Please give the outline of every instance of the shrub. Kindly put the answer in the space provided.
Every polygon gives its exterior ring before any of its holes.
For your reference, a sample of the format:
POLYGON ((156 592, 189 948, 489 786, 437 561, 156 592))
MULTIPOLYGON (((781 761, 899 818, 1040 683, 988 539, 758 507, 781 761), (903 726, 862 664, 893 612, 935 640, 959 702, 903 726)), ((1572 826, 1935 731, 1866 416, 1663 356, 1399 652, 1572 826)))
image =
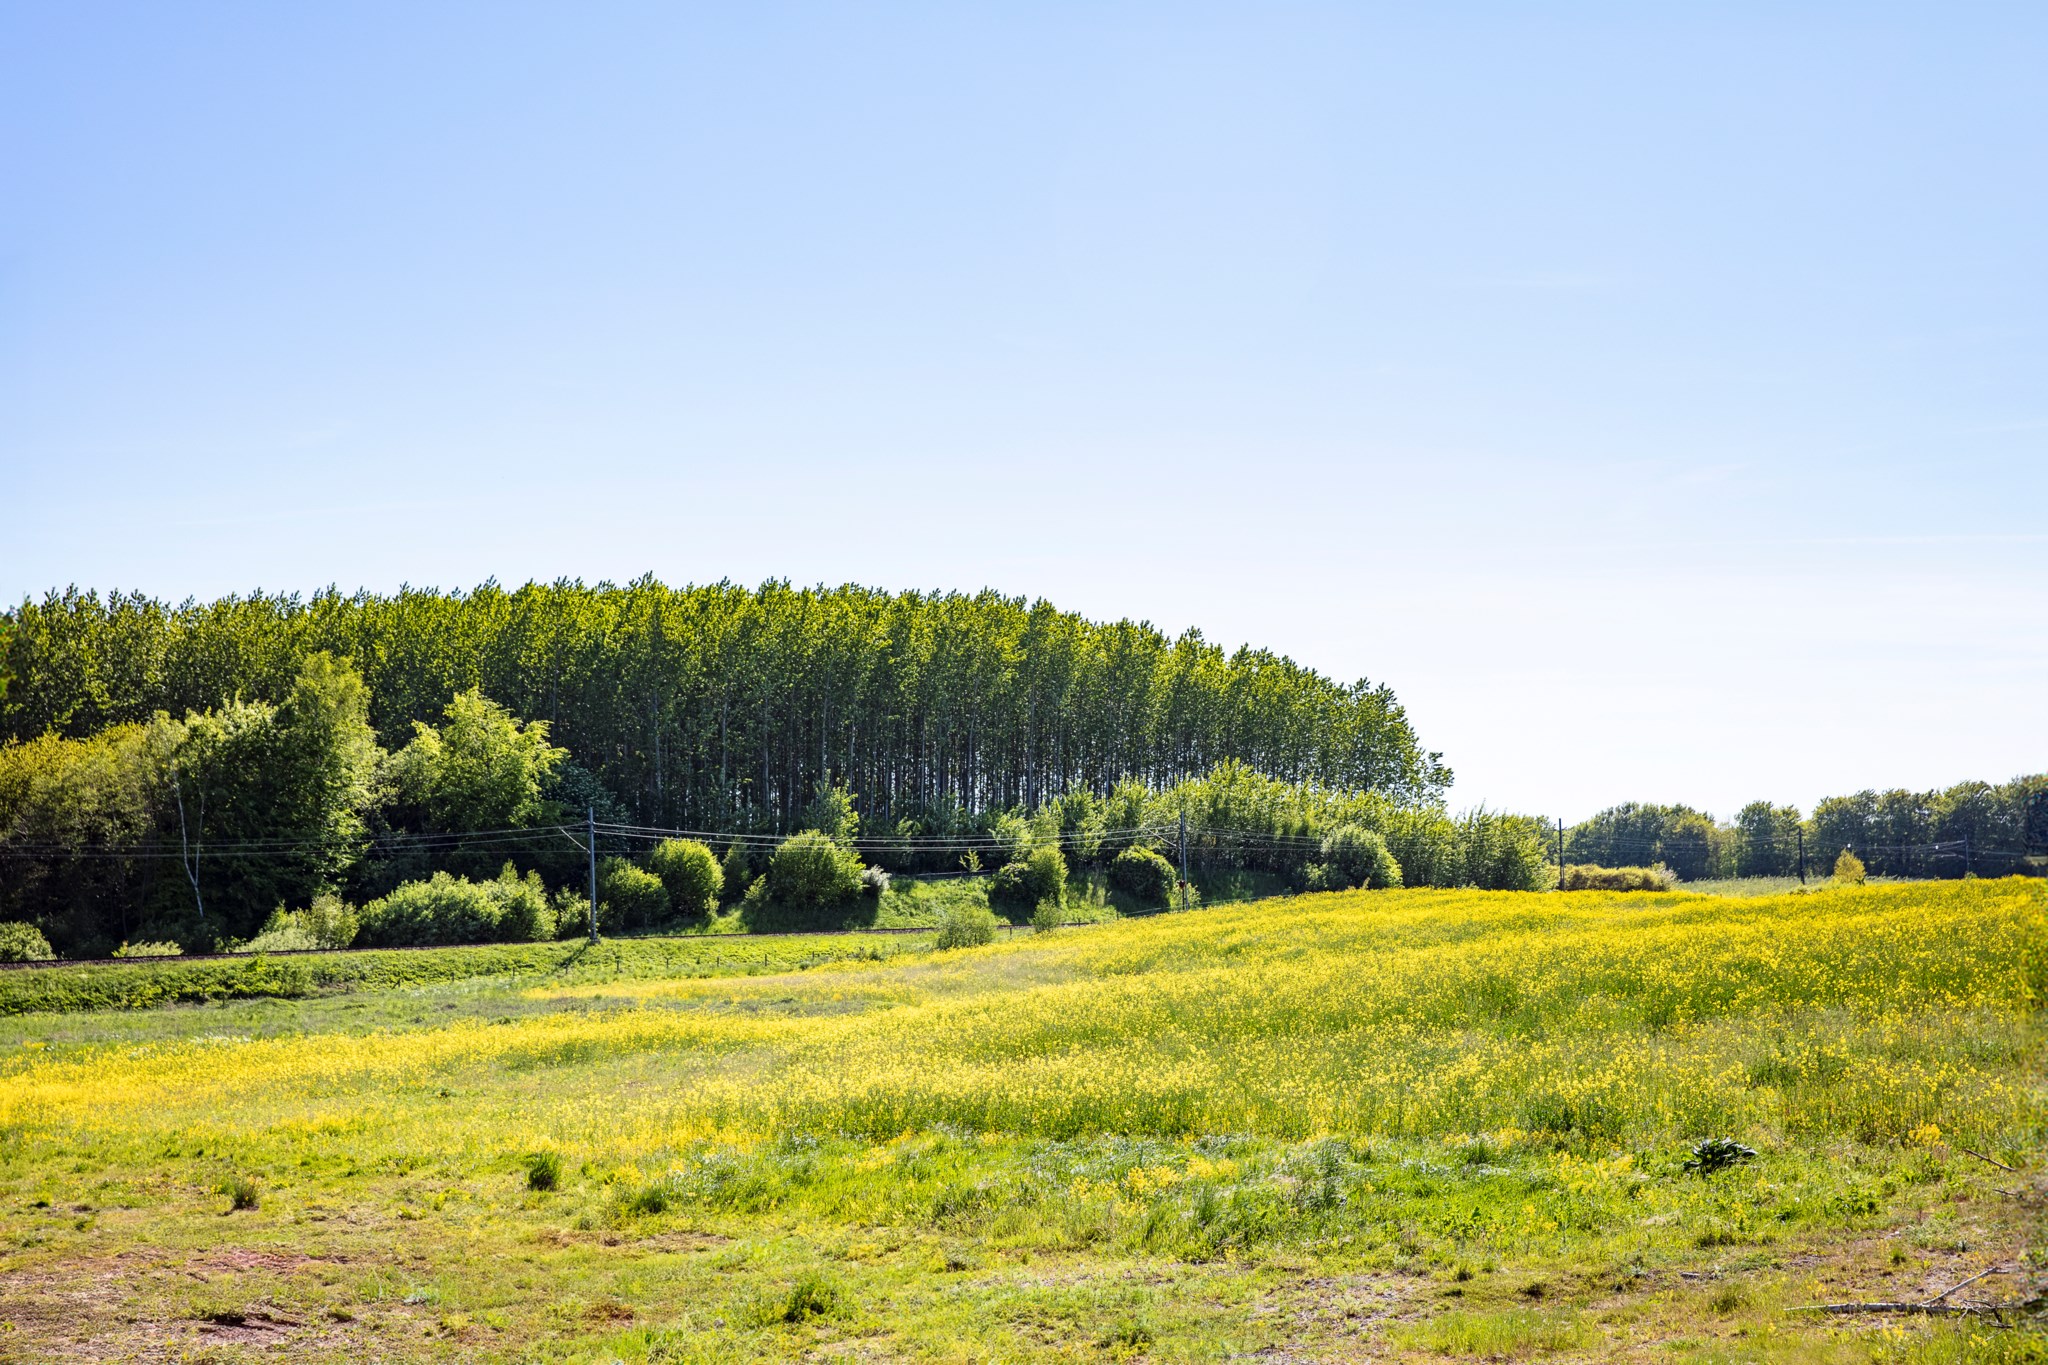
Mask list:
POLYGON ((44 935, 33 925, 17 921, 0 923, 0 962, 16 962, 53 960, 55 955, 44 935))
POLYGON ((745 848, 736 843, 727 850, 721 862, 722 884, 722 899, 728 902, 735 901, 742 897, 753 880, 753 876, 745 848))
POLYGON ((886 894, 890 887, 891 877, 889 872, 879 866, 869 866, 864 869, 861 875, 862 890, 863 894, 878 898, 886 894))
POLYGON ((695 840, 671 839, 659 843, 649 856, 649 868, 660 880, 666 891, 672 913, 691 918, 709 915, 716 910, 724 885, 724 873, 718 861, 707 846, 695 840))
POLYGON ((1063 904, 1067 872, 1065 857, 1057 847, 1047 846, 1030 851, 1023 859, 1006 864, 992 878, 987 897, 991 906, 1015 918, 1032 914, 1041 903, 1049 901, 1056 905, 1063 904))
POLYGON ((860 894, 862 865, 855 855, 822 832, 810 829, 785 840, 772 854, 766 874, 768 898, 782 905, 797 908, 818 908, 841 903, 860 894))
POLYGON ((669 918, 671 905, 668 892, 660 877, 622 858, 610 858, 600 864, 598 891, 600 929, 614 933, 657 927, 669 918))
POLYGON ((1321 844, 1322 863, 1330 889, 1369 887, 1376 889, 1395 888, 1402 886, 1402 869, 1389 850, 1382 835, 1354 824, 1345 824, 1331 830, 1321 844))
POLYGON ((1866 880, 1866 870, 1862 861, 1851 851, 1844 848, 1834 864, 1833 875, 1835 880, 1847 884, 1863 884, 1866 880))
POLYGON ((354 941, 360 926, 356 910, 335 895, 323 893, 304 911, 287 912, 281 907, 274 911, 257 936, 242 946, 244 951, 259 952, 299 951, 346 948, 354 941))
POLYGON ((553 930, 553 919, 545 890, 536 872, 521 879, 509 862, 496 880, 477 883, 439 871, 430 880, 403 883, 388 895, 361 907, 357 940, 364 946, 394 946, 529 941, 553 930))
POLYGON ((1675 883, 1674 875, 1662 865, 1650 868, 1636 867, 1609 868, 1592 865, 1569 865, 1565 871, 1563 880, 1564 890, 1644 891, 1659 892, 1671 890, 1675 883))
POLYGON ((558 888, 550 895, 548 909, 553 918, 552 931, 545 936, 564 939, 582 936, 590 931, 590 909, 587 891, 573 886, 558 888))
POLYGON ((1169 904, 1177 879, 1173 866, 1164 856, 1149 847, 1132 846, 1111 860, 1107 878, 1112 888, 1143 906, 1162 907, 1169 904))
POLYGON ((562 1167, 559 1155, 551 1151, 541 1151, 528 1156, 525 1165, 527 1183, 530 1189, 538 1191, 553 1191, 560 1185, 562 1167))
POLYGON ((1753 1160, 1758 1156, 1756 1150, 1725 1137, 1703 1139, 1692 1147, 1689 1158, 1682 1168, 1708 1178, 1721 1170, 1753 1160))
POLYGON ((959 905, 949 910, 942 922, 934 942, 935 949, 948 949, 986 945, 994 941, 998 926, 995 916, 986 908, 974 905, 959 905))
POLYGON ((1040 903, 1033 914, 1030 922, 1035 932, 1040 934, 1053 932, 1065 922, 1065 912, 1059 904, 1048 900, 1040 903))
POLYGON ((117 958, 157 958, 183 956, 183 949, 180 944, 170 941, 156 941, 132 944, 124 943, 114 950, 110 956, 117 958))

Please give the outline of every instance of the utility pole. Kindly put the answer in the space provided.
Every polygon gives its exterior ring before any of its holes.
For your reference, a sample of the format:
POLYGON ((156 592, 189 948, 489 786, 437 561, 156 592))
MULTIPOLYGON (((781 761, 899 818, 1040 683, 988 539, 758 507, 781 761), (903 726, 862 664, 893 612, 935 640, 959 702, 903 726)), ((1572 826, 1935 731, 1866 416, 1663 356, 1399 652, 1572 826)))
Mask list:
POLYGON ((1186 813, 1183 807, 1179 817, 1179 837, 1181 896, 1181 908, 1184 912, 1188 907, 1188 858, 1186 813))
POLYGON ((1556 832, 1559 868, 1559 877, 1557 890, 1561 892, 1565 890, 1565 857, 1564 834, 1561 818, 1556 820, 1556 832))
POLYGON ((1965 865, 1965 876, 1968 877, 1973 872, 1970 843, 1967 831, 1963 837, 1963 853, 1965 865))
POLYGON ((589 876, 589 940, 593 945, 599 941, 598 926, 598 889, 595 839, 594 804, 587 806, 587 841, 589 876))
POLYGON ((1798 873, 1801 884, 1805 885, 1807 881, 1803 831, 1803 825, 1796 827, 1798 843, 1798 873))

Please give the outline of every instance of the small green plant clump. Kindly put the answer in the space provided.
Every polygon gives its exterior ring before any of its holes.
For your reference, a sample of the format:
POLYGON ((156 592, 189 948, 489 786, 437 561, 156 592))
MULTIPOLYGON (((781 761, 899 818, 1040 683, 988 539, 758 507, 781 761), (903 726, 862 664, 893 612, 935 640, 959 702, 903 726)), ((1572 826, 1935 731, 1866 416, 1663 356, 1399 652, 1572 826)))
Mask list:
POLYGON ((1866 882, 1866 871, 1864 863, 1850 850, 1846 848, 1840 852, 1833 869, 1833 877, 1838 882, 1846 884, 1861 885, 1866 882))
POLYGON ((1726 1137, 1704 1138, 1692 1147, 1689 1159, 1684 1164, 1684 1169, 1707 1178, 1720 1171, 1755 1159, 1758 1154, 1754 1149, 1726 1137))
POLYGON ((31 924, 17 921, 0 923, 0 962, 48 961, 54 959, 55 955, 49 943, 41 931, 31 924))
POLYGON ((232 1211, 255 1210, 260 1206, 260 1188, 255 1180, 245 1175, 235 1175, 224 1180, 217 1190, 229 1198, 232 1211))
POLYGON ((1030 922, 1034 932, 1041 934, 1053 932, 1066 922, 1065 910, 1057 903, 1049 900, 1040 903, 1033 915, 1030 922))
POLYGON ((562 1164, 559 1155, 551 1151, 540 1151, 530 1155, 525 1161, 525 1170, 528 1187, 536 1191, 553 1191, 559 1187, 562 1173, 562 1164))
POLYGON ((752 1316, 758 1325, 799 1324, 832 1314, 839 1305, 841 1296, 835 1285, 816 1273, 808 1273, 798 1277, 786 1292, 766 1294, 755 1304, 752 1316))

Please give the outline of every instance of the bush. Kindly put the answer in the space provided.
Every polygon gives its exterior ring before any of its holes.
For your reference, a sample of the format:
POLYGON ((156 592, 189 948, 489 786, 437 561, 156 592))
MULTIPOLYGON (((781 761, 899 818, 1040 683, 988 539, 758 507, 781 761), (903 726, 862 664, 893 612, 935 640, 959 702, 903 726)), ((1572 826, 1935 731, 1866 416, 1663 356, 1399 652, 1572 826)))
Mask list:
POLYGON ((243 946, 243 951, 258 952, 297 951, 346 948, 354 941, 360 926, 357 910, 335 895, 323 893, 305 911, 287 912, 281 907, 274 911, 259 934, 243 946))
POLYGON ((720 864, 706 845, 694 840, 670 839, 659 843, 649 856, 649 868, 661 881, 674 914, 691 918, 707 916, 717 909, 726 879, 720 864))
POLYGON ((440 871, 429 880, 404 883, 388 895, 361 907, 357 940, 364 946, 398 946, 529 941, 552 933, 554 925, 545 890, 536 872, 521 879, 509 862, 496 880, 478 883, 440 871))
POLYGON ((44 935, 32 925, 19 921, 0 923, 0 962, 13 962, 53 960, 55 955, 44 935))
POLYGON ((766 874, 768 898, 781 905, 801 909, 820 908, 848 901, 861 893, 862 864, 854 854, 822 832, 810 829, 785 840, 772 854, 766 874))
POLYGON ((1112 888, 1143 906, 1162 907, 1170 903, 1177 880, 1175 869, 1165 857, 1148 846, 1132 846, 1111 860, 1108 870, 1108 881, 1112 888))
POLYGON ((548 911, 553 916, 552 929, 542 936, 565 939, 583 936, 590 930, 590 906, 587 891, 573 886, 558 888, 549 896, 548 911))
POLYGON ((1403 884, 1402 869, 1389 850, 1383 835, 1355 824, 1345 824, 1331 830, 1321 844, 1322 863, 1327 889, 1371 888, 1375 889, 1398 888, 1403 884))
POLYGON ((1040 903, 1030 919, 1031 926, 1035 932, 1041 934, 1053 932, 1065 922, 1065 913, 1061 906, 1051 901, 1045 901, 1040 903))
POLYGON ((933 944, 937 950, 987 945, 995 939, 998 927, 996 917, 986 908, 970 904, 956 906, 948 911, 933 944))
POLYGON ((183 956, 183 949, 180 944, 170 941, 157 941, 132 944, 124 943, 114 950, 110 956, 117 958, 157 958, 183 956))
POLYGON ((224 1179, 217 1188, 218 1192, 229 1196, 232 1210, 254 1210, 260 1206, 260 1187, 253 1179, 245 1175, 236 1175, 224 1179))
POLYGON ((1844 848, 1834 864, 1833 875, 1835 880, 1847 884, 1864 884, 1866 880, 1866 869, 1862 861, 1851 851, 1844 848))
POLYGON ((1649 868, 1637 867, 1608 868, 1592 865, 1570 865, 1564 870, 1563 885, 1565 890, 1647 891, 1660 892, 1672 890, 1676 879, 1669 869, 1659 866, 1649 868))
POLYGON ((669 893, 660 877, 622 858, 609 858, 600 864, 598 894, 600 929, 614 933, 653 928, 668 920, 671 908, 669 893))
POLYGON ((1049 901, 1056 905, 1063 904, 1067 872, 1065 857, 1057 847, 1046 846, 1033 850, 1022 859, 1005 865, 992 878, 988 893, 989 905, 1013 918, 1029 917, 1041 903, 1049 901))
POLYGON ((721 862, 722 884, 722 899, 728 902, 737 901, 743 896, 754 878, 744 846, 736 843, 727 850, 721 862))
POLYGON ((877 898, 887 894, 891 881, 891 874, 883 868, 876 866, 869 866, 864 869, 861 875, 862 890, 863 894, 877 898))

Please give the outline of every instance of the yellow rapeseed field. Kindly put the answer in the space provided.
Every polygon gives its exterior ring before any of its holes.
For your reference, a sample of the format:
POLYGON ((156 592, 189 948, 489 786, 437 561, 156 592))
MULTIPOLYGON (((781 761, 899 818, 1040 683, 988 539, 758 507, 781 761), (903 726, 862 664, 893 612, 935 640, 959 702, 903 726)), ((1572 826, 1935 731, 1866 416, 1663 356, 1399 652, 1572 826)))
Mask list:
POLYGON ((1818 1297, 1929 1292, 1984 1268, 2026 1277, 2046 1266, 2028 1182, 2048 1134, 2048 898, 2035 880, 1873 886, 1743 900, 1671 894, 1371 892, 1310 896, 1052 932, 979 948, 749 977, 455 983, 355 997, 13 1020, 0 1064, 0 1360, 77 1358, 492 1360, 654 1365, 834 1354, 947 1361, 1590 1356, 1899 1365, 1972 1360, 2038 1365, 2040 1337, 1871 1320, 1851 1330, 1793 1311, 1818 1297), (1701 1137, 1733 1137, 1758 1155, 1711 1180, 1683 1164, 1701 1137))

